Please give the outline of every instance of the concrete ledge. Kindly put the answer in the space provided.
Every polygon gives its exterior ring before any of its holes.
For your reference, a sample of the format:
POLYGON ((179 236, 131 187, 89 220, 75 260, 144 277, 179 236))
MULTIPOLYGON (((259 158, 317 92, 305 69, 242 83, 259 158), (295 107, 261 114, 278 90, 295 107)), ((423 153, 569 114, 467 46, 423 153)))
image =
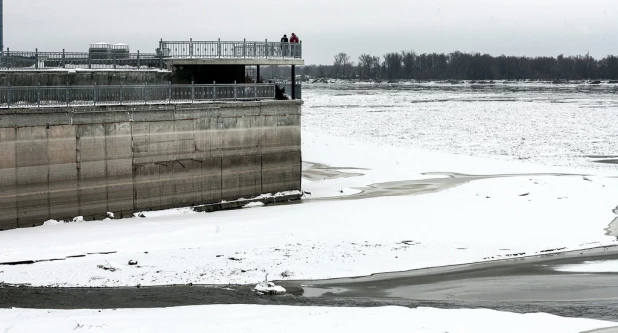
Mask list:
POLYGON ((192 119, 219 117, 221 118, 276 115, 300 115, 300 106, 304 103, 300 100, 269 100, 261 101, 199 102, 183 104, 164 104, 99 106, 69 107, 17 108, 0 109, 0 128, 86 124, 95 123, 142 122, 154 122, 158 121, 192 119))
POLYGON ((251 203, 262 203, 266 205, 271 204, 298 201, 302 199, 302 193, 296 193, 294 194, 289 194, 277 196, 272 196, 263 198, 247 199, 240 199, 232 201, 229 201, 192 207, 192 210, 199 212, 214 212, 218 211, 227 210, 239 209, 251 203))
POLYGON ((305 103, 301 100, 262 100, 258 101, 196 101, 192 103, 152 104, 137 104, 115 105, 79 106, 37 107, 9 108, 0 108, 0 115, 21 114, 75 113, 110 111, 121 111, 119 112, 134 111, 138 112, 145 111, 172 110, 203 110, 206 108, 228 108, 258 106, 297 105, 301 105, 305 103))
POLYGON ((36 86, 39 84, 43 86, 63 86, 68 85, 73 86, 96 85, 117 85, 122 83, 126 85, 133 84, 166 84, 172 80, 172 72, 167 70, 145 70, 81 69, 50 69, 46 70, 0 70, 0 84, 4 85, 19 86, 36 86))

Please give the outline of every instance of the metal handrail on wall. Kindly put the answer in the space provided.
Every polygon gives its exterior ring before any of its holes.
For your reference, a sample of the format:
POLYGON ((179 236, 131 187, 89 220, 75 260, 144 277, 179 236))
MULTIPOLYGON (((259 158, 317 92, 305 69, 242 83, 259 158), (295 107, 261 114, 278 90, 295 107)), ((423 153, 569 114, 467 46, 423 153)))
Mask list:
POLYGON ((170 84, 150 85, 108 85, 74 86, 0 86, 0 108, 47 107, 74 106, 121 105, 170 104, 180 104, 209 101, 234 101, 271 100, 275 99, 275 84, 190 84, 174 85, 170 84))
POLYGON ((192 39, 188 41, 160 41, 160 51, 164 58, 302 58, 302 43, 288 43, 261 41, 220 41, 193 41, 192 39))

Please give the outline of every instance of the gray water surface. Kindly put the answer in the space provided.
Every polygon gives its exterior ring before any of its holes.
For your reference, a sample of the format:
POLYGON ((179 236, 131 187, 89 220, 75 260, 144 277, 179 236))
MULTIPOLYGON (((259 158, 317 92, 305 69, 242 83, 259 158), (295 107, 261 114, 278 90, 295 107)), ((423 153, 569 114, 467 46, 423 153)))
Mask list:
POLYGON ((618 321, 618 273, 577 273, 557 272, 552 267, 565 264, 576 264, 590 261, 618 259, 618 248, 612 247, 500 261, 374 275, 368 277, 313 281, 278 281, 288 289, 289 294, 282 296, 260 296, 251 291, 251 286, 176 286, 129 288, 37 288, 9 286, 0 286, 0 307, 11 307, 53 309, 78 309, 143 308, 217 304, 253 304, 272 305, 369 307, 393 305, 408 307, 431 307, 447 309, 466 308, 485 308, 518 313, 544 312, 562 316, 618 321))

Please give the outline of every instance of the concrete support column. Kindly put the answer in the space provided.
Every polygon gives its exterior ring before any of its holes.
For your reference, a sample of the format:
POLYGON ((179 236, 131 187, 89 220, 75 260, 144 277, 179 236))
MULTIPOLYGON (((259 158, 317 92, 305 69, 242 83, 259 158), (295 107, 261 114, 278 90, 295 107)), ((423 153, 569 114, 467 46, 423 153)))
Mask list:
POLYGON ((292 65, 291 68, 291 96, 293 100, 296 99, 296 91, 295 70, 295 65, 292 65))

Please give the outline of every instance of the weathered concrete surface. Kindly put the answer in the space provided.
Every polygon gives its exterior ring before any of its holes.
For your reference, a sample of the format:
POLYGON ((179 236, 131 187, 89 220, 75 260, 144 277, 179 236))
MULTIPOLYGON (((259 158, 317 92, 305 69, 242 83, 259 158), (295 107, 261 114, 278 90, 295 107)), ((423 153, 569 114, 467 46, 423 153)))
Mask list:
POLYGON ((69 219, 81 215, 88 219, 101 218, 110 211, 117 217, 128 216, 137 211, 206 204, 301 188, 301 142, 300 129, 301 101, 264 101, 258 102, 208 103, 177 105, 12 109, 0 110, 0 226, 0 230, 39 225, 49 219, 69 219))
POLYGON ((39 84, 43 86, 84 85, 91 85, 95 84, 100 85, 137 84, 165 84, 172 80, 172 75, 170 71, 149 70, 135 71, 136 70, 128 71, 116 70, 112 71, 100 70, 46 70, 32 71, 6 70, 0 72, 0 84, 5 86, 10 84, 12 86, 35 86, 39 84))

